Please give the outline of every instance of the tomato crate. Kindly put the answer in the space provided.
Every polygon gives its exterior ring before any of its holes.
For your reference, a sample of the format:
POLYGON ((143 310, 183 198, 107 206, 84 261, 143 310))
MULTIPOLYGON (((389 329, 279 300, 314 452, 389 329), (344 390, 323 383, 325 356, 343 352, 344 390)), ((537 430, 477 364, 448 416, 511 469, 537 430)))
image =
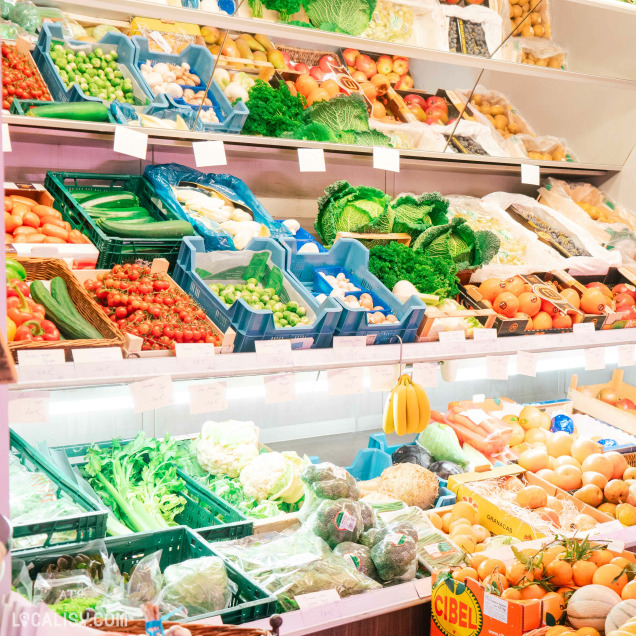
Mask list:
POLYGON ((170 265, 170 270, 174 267, 182 242, 182 238, 138 239, 112 237, 105 234, 74 197, 73 192, 78 190, 111 193, 115 194, 119 191, 132 191, 156 221, 180 220, 161 200, 153 187, 144 177, 136 175, 118 175, 83 173, 47 172, 45 186, 54 198, 53 206, 61 212, 65 220, 88 237, 101 253, 95 269, 109 269, 114 265, 138 260, 151 261, 156 258, 166 258, 170 265))
MULTIPOLYGON (((148 39, 140 36, 133 36, 132 41, 135 48, 135 67, 140 68, 143 63, 164 63, 178 66, 184 63, 188 64, 191 72, 200 78, 201 83, 198 87, 181 85, 182 89, 190 88, 196 92, 204 91, 215 67, 214 57, 206 47, 195 44, 191 44, 179 54, 161 53, 150 50, 148 39)), ((211 122, 202 122, 207 132, 240 133, 249 114, 249 110, 244 102, 238 100, 233 106, 217 82, 213 80, 207 95, 213 106, 203 106, 203 110, 213 109, 219 121, 215 123, 211 122)), ((170 105, 187 107, 197 111, 199 106, 191 106, 181 98, 174 98, 168 95, 163 95, 170 105)), ((148 89, 152 95, 152 88, 146 83, 148 89)), ((141 78, 145 81, 140 71, 141 78)))
MULTIPOLYGON (((145 557, 161 549, 160 568, 162 572, 169 566, 191 559, 209 556, 219 556, 208 543, 196 533, 183 526, 179 526, 169 529, 119 537, 109 537, 104 540, 104 545, 108 553, 113 556, 121 573, 128 573, 145 557)), ((223 623, 235 625, 268 617, 275 612, 276 599, 228 561, 223 558, 227 571, 229 580, 233 583, 231 587, 232 594, 229 607, 219 611, 190 616, 182 622, 186 623, 216 616, 221 617, 223 623)), ((49 565, 64 555, 72 556, 96 550, 94 545, 83 543, 63 548, 36 549, 22 552, 19 557, 25 562, 32 580, 49 565)))
POLYGON ((231 326, 236 332, 234 352, 255 351, 255 340, 290 339, 294 349, 329 347, 342 310, 332 298, 319 305, 314 298, 296 278, 285 271, 285 253, 283 247, 275 240, 266 238, 252 239, 245 250, 205 252, 203 238, 185 236, 174 274, 175 282, 195 299, 222 331, 231 326), (233 284, 243 282, 249 278, 254 278, 277 291, 282 303, 293 301, 306 308, 306 314, 311 320, 310 324, 292 327, 279 327, 275 325, 273 312, 268 309, 255 309, 239 296, 229 308, 209 287, 214 283, 233 284))
POLYGON ((104 538, 106 530, 107 513, 81 493, 77 492, 60 471, 56 470, 41 454, 14 431, 10 430, 9 450, 29 472, 39 472, 48 478, 56 488, 55 495, 57 499, 66 497, 85 510, 86 512, 59 519, 33 522, 13 526, 14 554, 33 549, 39 543, 46 547, 104 538), (32 546, 21 548, 22 544, 32 542, 32 546))
MULTIPOLYGON (((244 516, 223 500, 214 496, 203 486, 178 469, 179 475, 186 482, 186 486, 179 494, 186 499, 185 509, 174 519, 178 524, 195 530, 202 528, 213 528, 216 540, 224 540, 240 538, 251 534, 253 524, 244 516)), ((91 444, 63 446, 52 450, 65 454, 71 465, 78 467, 85 465, 84 458, 91 444)), ((96 444, 103 449, 109 449, 112 445, 112 440, 96 444)), ((129 439, 120 441, 124 445, 133 441, 129 439)), ((183 443, 190 443, 186 438, 183 443)))
POLYGON ((415 341, 417 331, 425 315, 426 306, 420 298, 414 296, 402 303, 368 270, 369 252, 358 240, 344 238, 337 240, 327 253, 298 253, 296 241, 282 238, 280 242, 288 252, 288 273, 300 282, 309 293, 328 294, 333 290, 324 276, 343 273, 360 291, 350 293, 355 296, 367 292, 372 298, 374 307, 383 307, 377 311, 385 315, 392 314, 398 319, 393 323, 370 324, 368 318, 371 312, 363 308, 354 308, 347 305, 341 297, 332 298, 341 308, 341 314, 334 333, 335 336, 366 336, 368 344, 389 344, 397 335, 406 343, 415 341))

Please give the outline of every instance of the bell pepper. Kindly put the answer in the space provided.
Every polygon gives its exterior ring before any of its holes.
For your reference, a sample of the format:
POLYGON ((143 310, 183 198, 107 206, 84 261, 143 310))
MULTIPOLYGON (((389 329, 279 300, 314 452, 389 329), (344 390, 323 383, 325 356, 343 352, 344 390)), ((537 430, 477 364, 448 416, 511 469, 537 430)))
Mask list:
POLYGON ((60 341, 60 333, 54 323, 48 320, 28 320, 18 327, 15 334, 15 341, 60 341))
POLYGON ((17 292, 18 296, 13 296, 7 299, 7 316, 18 326, 29 320, 36 320, 40 321, 45 319, 45 310, 43 306, 36 303, 31 298, 26 298, 19 288, 14 288, 17 292))
POLYGON ((11 279, 16 278, 24 281, 28 277, 25 268, 21 264, 16 261, 12 259, 7 258, 5 261, 6 277, 7 281, 11 279))
POLYGON ((18 297, 17 289, 19 288, 22 293, 25 297, 30 297, 29 285, 25 282, 17 278, 13 278, 7 281, 7 298, 14 296, 18 297))
POLYGON ((14 341, 16 331, 17 327, 14 321, 7 317, 6 320, 7 327, 6 329, 7 341, 10 342, 14 341))

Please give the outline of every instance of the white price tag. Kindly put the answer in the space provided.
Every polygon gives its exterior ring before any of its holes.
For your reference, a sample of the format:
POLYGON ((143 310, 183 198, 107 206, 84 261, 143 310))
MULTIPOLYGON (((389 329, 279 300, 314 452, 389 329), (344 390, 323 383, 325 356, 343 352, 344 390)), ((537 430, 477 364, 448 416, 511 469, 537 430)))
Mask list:
POLYGON ((572 328, 574 334, 582 335, 594 333, 595 329, 594 323, 587 322, 585 323, 575 323, 572 328))
POLYGON ((266 404, 271 404, 292 401, 296 398, 295 385, 295 374, 282 374, 264 377, 265 397, 266 404))
POLYGON ((367 341, 365 336, 337 336, 333 338, 333 353, 335 361, 356 361, 366 359, 366 351, 367 341))
POLYGON ((215 364, 215 349, 213 343, 175 343, 175 352, 177 359, 177 364, 179 371, 190 372, 188 371, 204 372, 214 370, 215 364))
POLYGON ((331 369, 327 371, 328 381, 328 392, 329 396, 359 394, 363 393, 363 387, 364 369, 360 367, 340 369, 331 369))
POLYGON ((18 351, 18 369, 21 381, 36 381, 58 380, 68 376, 67 370, 72 368, 72 364, 67 368, 65 365, 65 354, 63 350, 51 350, 42 349, 38 350, 30 350, 18 351))
POLYGON ((138 158, 142 160, 146 160, 148 136, 146 133, 124 125, 117 125, 115 128, 113 151, 138 158))
POLYGON ((438 381, 438 363, 436 362, 413 363, 413 371, 412 378, 413 382, 419 384, 424 388, 433 388, 437 387, 438 381))
POLYGON ((489 593, 484 593, 484 615, 504 624, 507 624, 508 620, 508 601, 499 597, 489 593))
POLYGON ((263 367, 272 368, 289 368, 293 367, 293 362, 291 344, 291 340, 265 340, 265 341, 255 341, 255 348, 258 364, 263 367))
POLYGON ((605 355, 605 347, 598 347, 596 348, 589 348, 584 350, 585 358, 585 371, 601 370, 606 368, 605 355))
POLYGON ((536 377, 536 368, 539 355, 538 353, 519 351, 517 355, 517 373, 521 375, 532 377, 536 377))
POLYGON ((444 343, 451 343, 461 342, 465 341, 465 332, 462 330, 457 330, 453 331, 443 331, 438 333, 439 342, 444 343))
POLYGON ((135 414, 164 407, 173 403, 173 388, 171 379, 169 375, 163 375, 141 381, 128 384, 133 400, 135 414))
POLYGON ((392 390, 396 383, 398 378, 398 365, 392 364, 394 365, 388 365, 372 366, 368 367, 370 382, 370 392, 383 392, 392 390))
POLYGON ((47 424, 49 419, 50 392, 38 391, 37 392, 19 393, 15 398, 11 397, 9 401, 8 410, 8 419, 10 425, 17 424, 47 424))
POLYGON ((228 406, 227 399, 227 384, 223 381, 208 383, 197 383, 191 384, 188 388, 190 396, 190 414, 193 415, 227 410, 228 406))
POLYGON ((1 127, 2 137, 2 152, 11 152, 12 148, 8 123, 2 123, 2 129, 1 127))
POLYGON ((477 341, 492 340, 497 339, 497 330, 493 328, 481 329, 473 329, 473 339, 477 341))
POLYGON ((193 142, 192 146, 195 160, 195 165, 198 167, 221 166, 227 165, 227 161, 223 140, 214 140, 212 141, 205 141, 193 142))
POLYGON ((623 541, 614 540, 609 543, 606 549, 613 552, 617 552, 621 553, 625 550, 625 545, 623 541))
POLYGON ((521 180, 522 184, 535 185, 540 185, 540 166, 532 164, 521 164, 521 180))
POLYGON ((303 594, 295 596, 295 599, 299 606, 300 610, 306 610, 338 601, 341 599, 336 589, 329 589, 320 591, 303 594))
POLYGON ((635 344, 626 344, 624 345, 618 345, 618 367, 622 367, 633 366, 636 364, 635 353, 635 344))
POLYGON ((487 370, 487 378, 494 380, 508 380, 508 356, 486 356, 487 370))
POLYGON ((482 423, 490 418, 489 414, 482 409, 469 409, 460 413, 472 421, 475 425, 480 426, 482 423))
POLYGON ((297 152, 298 154, 299 172, 325 172, 326 170, 324 152, 322 148, 298 148, 297 152))
POLYGON ((103 348, 73 349, 72 352, 76 376, 81 377, 111 377, 123 373, 123 361, 121 349, 118 347, 105 347, 103 348))
POLYGON ((122 361, 122 353, 120 347, 104 347, 101 348, 72 349, 72 355, 75 363, 93 363, 103 361, 122 361))
POLYGON ((373 168, 378 169, 395 172, 400 172, 400 157, 398 149, 374 146, 373 151, 373 168))
POLYGON ((416 579, 413 583, 415 591, 418 597, 421 598, 429 599, 431 595, 431 578, 424 578, 422 579, 416 579))

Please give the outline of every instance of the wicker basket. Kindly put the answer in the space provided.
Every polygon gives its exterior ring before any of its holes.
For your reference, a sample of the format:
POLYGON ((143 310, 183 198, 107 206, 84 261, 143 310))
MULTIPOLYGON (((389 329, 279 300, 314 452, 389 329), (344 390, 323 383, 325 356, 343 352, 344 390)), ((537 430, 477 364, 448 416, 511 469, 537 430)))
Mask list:
MULTIPOLYGON (((166 621, 162 623, 164 630, 174 625, 181 625, 189 630, 193 636, 278 636, 282 618, 277 615, 270 617, 271 631, 254 628, 246 628, 227 625, 220 626, 208 625, 200 623, 181 623, 166 621)), ((85 626, 104 632, 129 635, 145 635, 145 620, 129 620, 120 626, 117 621, 110 621, 92 618, 85 622, 85 626)))
POLYGON ((97 303, 93 300, 80 283, 63 260, 46 258, 24 257, 16 257, 15 260, 25 268, 27 273, 27 280, 50 280, 55 277, 61 277, 66 283, 69 295, 80 315, 99 331, 105 337, 101 339, 82 339, 47 342, 15 341, 7 344, 13 356, 17 362, 17 351, 22 350, 49 349, 63 349, 68 362, 72 360, 71 349, 82 348, 109 347, 122 347, 124 343, 124 337, 110 320, 106 316, 97 303))
POLYGON ((340 63, 344 65, 344 63, 337 52, 331 51, 320 51, 303 49, 295 47, 283 45, 277 45, 277 49, 288 54, 293 63, 304 63, 310 68, 319 64, 320 59, 324 56, 329 55, 337 59, 340 63))

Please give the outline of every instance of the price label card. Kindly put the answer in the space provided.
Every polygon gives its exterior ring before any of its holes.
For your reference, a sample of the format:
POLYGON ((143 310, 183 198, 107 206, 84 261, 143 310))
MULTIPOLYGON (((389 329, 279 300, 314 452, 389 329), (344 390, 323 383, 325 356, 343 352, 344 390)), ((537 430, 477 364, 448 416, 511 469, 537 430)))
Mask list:
POLYGON ((227 165, 227 161, 223 140, 214 140, 212 141, 199 141, 192 144, 195 160, 195 165, 198 167, 221 166, 227 165))
POLYGON ((587 323, 577 323, 572 326, 574 334, 582 335, 594 333, 595 327, 593 323, 589 322, 587 323))
POLYGON ((431 587, 430 578, 424 578, 422 579, 416 579, 413 583, 416 593, 419 598, 430 598, 431 594, 431 587))
POLYGON ((400 157, 398 149, 374 146, 373 151, 373 168, 378 169, 395 172, 400 172, 400 157))
POLYGON ((521 164, 521 180, 522 184, 535 185, 540 185, 540 166, 532 164, 521 164))
POLYGON ((256 341, 255 345, 256 355, 259 366, 270 368, 293 368, 293 362, 291 344, 291 340, 268 340, 264 341, 256 341))
POLYGON ((298 160, 300 172, 325 172, 326 170, 324 152, 322 148, 298 148, 298 160))
POLYGON ((452 343, 461 342, 465 341, 465 332, 462 330, 458 330, 454 331, 443 331, 438 334, 439 342, 442 343, 452 343))
POLYGON ((333 353, 335 361, 354 361, 366 359, 366 347, 367 341, 365 336, 336 336, 333 340, 333 353))
POLYGON ((227 383, 222 381, 207 383, 193 383, 188 388, 190 396, 190 414, 193 415, 227 410, 228 406, 227 397, 227 383))
POLYGON ((11 152, 12 148, 8 123, 2 123, 1 131, 2 137, 2 152, 11 152))
POLYGON ((473 339, 477 341, 492 340, 497 339, 497 330, 492 328, 482 329, 473 329, 473 339))
POLYGON ((9 424, 45 424, 49 422, 49 415, 50 393, 43 391, 36 391, 32 392, 21 392, 14 397, 10 397, 8 408, 8 416, 9 424))
POLYGON ((73 349, 72 352, 76 376, 81 377, 107 377, 117 375, 123 373, 123 361, 121 349, 118 347, 103 347, 105 348, 73 349))
POLYGON ((601 370, 606 368, 605 353, 605 347, 598 347, 596 348, 589 348, 584 350, 585 358, 585 371, 601 370))
POLYGON ((424 388, 433 388, 437 387, 438 381, 438 362, 422 362, 413 364, 413 372, 412 376, 413 382, 419 384, 424 388))
POLYGON ((343 369, 331 369, 327 371, 328 381, 328 394, 331 396, 359 394, 363 393, 364 383, 364 369, 360 367, 343 369))
POLYGON ((173 403, 173 388, 171 379, 169 375, 164 375, 129 384, 129 388, 133 399, 134 408, 134 412, 139 413, 168 406, 173 403))
POLYGON ((58 380, 64 378, 71 377, 73 372, 72 365, 66 367, 65 362, 65 354, 63 350, 50 350, 43 349, 39 350, 32 350, 18 351, 18 368, 21 381, 37 381, 58 380))
POLYGON ((494 619, 495 620, 506 625, 508 621, 508 601, 499 597, 489 593, 484 593, 484 615, 494 619))
POLYGON ((487 378, 494 380, 508 380, 508 356, 486 356, 487 372, 487 378))
POLYGON ((295 599, 299 606, 300 610, 306 610, 338 601, 341 599, 336 589, 329 589, 320 591, 303 594, 295 596, 295 599))
POLYGON ((372 366, 368 367, 370 382, 370 392, 383 392, 392 390, 396 383, 398 378, 398 365, 392 364, 394 365, 388 365, 372 366))
POLYGON ((618 367, 623 367, 632 366, 636 364, 635 355, 635 344, 626 344, 624 345, 618 345, 618 367))
POLYGON ((519 351, 517 355, 517 370, 518 374, 536 378, 536 368, 539 354, 530 352, 519 351))
POLYGON ((175 350, 179 371, 188 372, 202 372, 215 370, 215 349, 213 343, 176 343, 175 350))
POLYGON ((292 401, 296 398, 295 385, 295 374, 292 373, 288 374, 282 374, 264 377, 265 397, 265 403, 270 404, 292 401))
POLYGON ((138 158, 142 160, 146 160, 147 150, 148 134, 128 126, 118 124, 115 128, 113 151, 138 158))

